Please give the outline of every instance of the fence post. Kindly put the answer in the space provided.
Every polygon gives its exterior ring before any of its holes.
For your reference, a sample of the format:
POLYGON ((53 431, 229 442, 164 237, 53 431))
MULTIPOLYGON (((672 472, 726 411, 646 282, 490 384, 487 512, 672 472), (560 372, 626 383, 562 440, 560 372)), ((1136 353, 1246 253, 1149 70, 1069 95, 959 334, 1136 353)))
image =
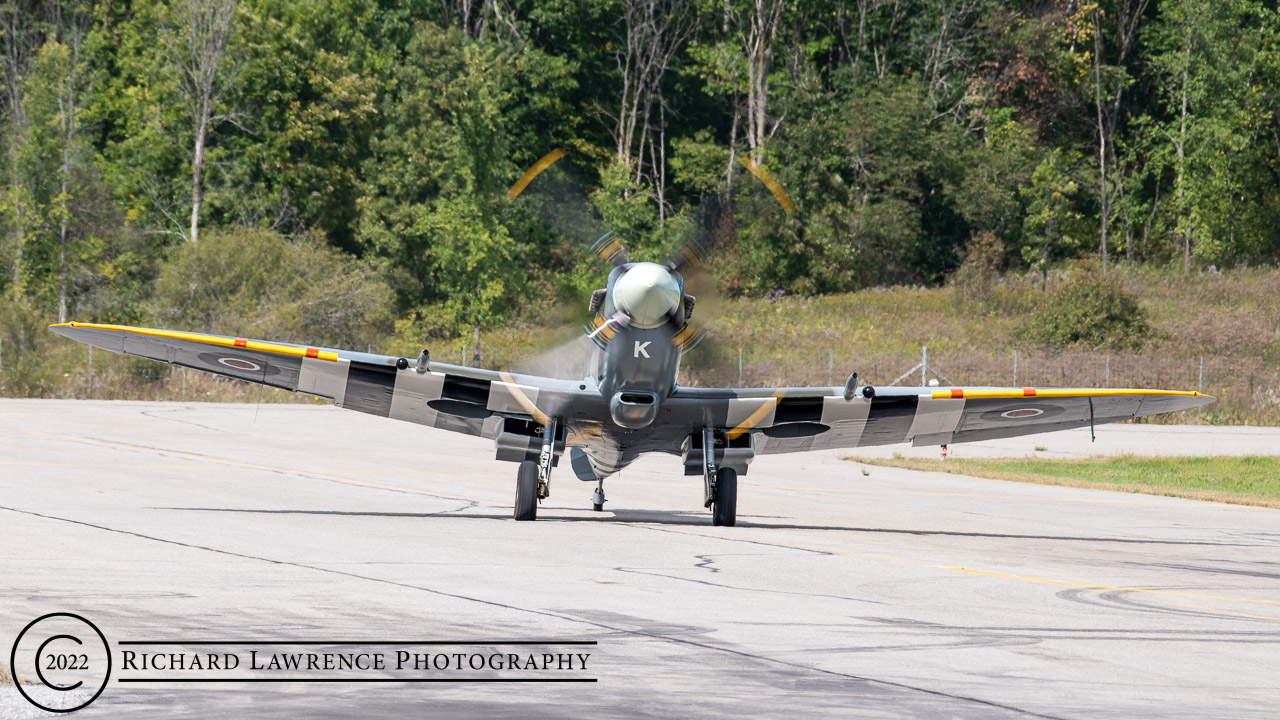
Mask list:
POLYGON ((1013 353, 1014 360, 1013 373, 1013 385, 1016 387, 1018 384, 1018 351, 1015 349, 1013 353))
POLYGON ((1110 354, 1108 351, 1106 358, 1106 373, 1105 378, 1106 378, 1104 387, 1109 389, 1110 385, 1110 354))
POLYGON ((1203 386, 1203 356, 1201 355, 1199 359, 1199 376, 1198 381, 1197 392, 1202 392, 1203 386))
POLYGON ((461 359, 460 363, 462 366, 466 366, 466 350, 467 346, 465 341, 462 346, 461 359))
POLYGON ((738 386, 741 387, 743 386, 743 351, 741 347, 739 349, 739 381, 738 386))
POLYGON ((927 346, 922 346, 921 380, 921 386, 923 387, 927 385, 927 346))
POLYGON ((831 386, 833 381, 833 375, 834 353, 833 348, 829 348, 829 357, 828 380, 828 386, 831 386))

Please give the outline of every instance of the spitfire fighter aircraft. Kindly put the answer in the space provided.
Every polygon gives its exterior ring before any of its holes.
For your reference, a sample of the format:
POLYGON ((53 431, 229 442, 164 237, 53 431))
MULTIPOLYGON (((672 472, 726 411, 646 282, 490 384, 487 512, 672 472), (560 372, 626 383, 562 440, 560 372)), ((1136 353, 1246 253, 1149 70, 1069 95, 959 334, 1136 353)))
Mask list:
POLYGON ((498 460, 518 463, 514 519, 535 520, 539 501, 549 496, 552 471, 567 450, 573 476, 597 484, 592 499, 595 511, 603 509, 603 481, 647 452, 678 456, 685 476, 701 476, 714 525, 735 525, 739 475, 746 474, 755 455, 904 443, 938 445, 1011 437, 1088 426, 1200 406, 1214 399, 1194 392, 1129 389, 1091 389, 875 387, 859 383, 855 372, 842 387, 704 388, 681 386, 677 381, 681 356, 698 338, 688 323, 695 304, 676 265, 623 261, 609 272, 606 287, 591 295, 592 374, 575 381, 439 363, 424 349, 417 359, 186 332, 70 322, 51 326, 54 332, 105 350, 139 356, 333 400, 338 407, 492 439, 498 460))

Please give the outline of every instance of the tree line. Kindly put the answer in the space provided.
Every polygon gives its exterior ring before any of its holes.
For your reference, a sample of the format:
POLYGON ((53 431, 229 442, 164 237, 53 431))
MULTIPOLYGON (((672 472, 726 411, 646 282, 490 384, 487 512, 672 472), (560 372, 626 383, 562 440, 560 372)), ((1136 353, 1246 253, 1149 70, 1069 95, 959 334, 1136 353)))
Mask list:
MULTIPOLYGON (((846 0, 448 0, 404 3, 381 0, 16 0, 0 5, 0 149, 0 292, 6 304, 53 316, 135 321, 161 316, 180 323, 198 274, 222 242, 237 257, 290 258, 363 283, 354 296, 386 299, 392 315, 427 332, 475 330, 570 297, 600 281, 586 248, 610 229, 639 257, 658 258, 692 237, 711 249, 712 279, 731 294, 841 292, 877 284, 945 282, 975 246, 1005 269, 1042 272, 1066 259, 1095 255, 1104 269, 1118 262, 1171 263, 1180 270, 1275 262, 1280 256, 1280 17, 1274 2, 1259 0, 846 0), (527 168, 556 148, 565 156, 513 200, 507 191, 527 168), (761 169, 786 192, 786 205, 747 168, 761 169), (255 250, 255 243, 325 250, 255 250)), ((217 276, 237 287, 321 273, 247 263, 217 276)), ((204 288, 201 303, 218 301, 218 290, 204 288)))

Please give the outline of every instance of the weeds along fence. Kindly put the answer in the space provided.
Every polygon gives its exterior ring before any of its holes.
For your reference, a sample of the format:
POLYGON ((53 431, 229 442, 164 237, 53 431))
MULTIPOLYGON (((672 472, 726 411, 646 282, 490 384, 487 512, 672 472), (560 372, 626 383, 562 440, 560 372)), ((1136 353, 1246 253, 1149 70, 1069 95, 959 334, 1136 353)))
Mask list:
MULTIPOLYGON (((1003 386, 1148 388, 1200 391, 1216 398, 1215 403, 1190 411, 1147 418, 1146 422, 1177 423, 1280 425, 1280 365, 1238 356, 1170 354, 1167 347, 1147 352, 941 351, 927 350, 927 365, 920 367, 926 353, 859 353, 856 349, 826 348, 740 348, 707 343, 684 357, 679 382, 692 386, 752 387, 817 385, 842 385, 850 372, 858 371, 861 382, 877 385, 917 386, 934 379, 942 386, 1003 386)), ((0 346, 0 396, 94 399, 241 402, 316 402, 311 398, 144 359, 97 351, 76 343, 55 341, 24 349, 12 342, 0 346)), ((509 362, 497 356, 491 360, 499 367, 562 377, 582 377, 589 354, 574 345, 567 351, 509 362)), ((445 362, 457 362, 460 358, 440 357, 445 362)))
POLYGON ((858 372, 861 384, 917 386, 936 380, 940 386, 1086 387, 1196 390, 1215 397, 1217 402, 1189 412, 1145 418, 1146 422, 1280 425, 1280 365, 1257 359, 1204 355, 1176 356, 1158 352, 1141 352, 951 351, 937 353, 924 348, 915 356, 873 354, 861 356, 831 348, 825 353, 804 355, 789 352, 761 354, 750 349, 734 350, 685 365, 681 380, 687 384, 707 386, 756 386, 842 385, 850 372, 858 372))
POLYGON ((0 345, 0 397, 119 400, 302 403, 316 402, 311 397, 171 365, 140 357, 121 355, 62 340, 53 340, 20 354, 11 343, 0 345))

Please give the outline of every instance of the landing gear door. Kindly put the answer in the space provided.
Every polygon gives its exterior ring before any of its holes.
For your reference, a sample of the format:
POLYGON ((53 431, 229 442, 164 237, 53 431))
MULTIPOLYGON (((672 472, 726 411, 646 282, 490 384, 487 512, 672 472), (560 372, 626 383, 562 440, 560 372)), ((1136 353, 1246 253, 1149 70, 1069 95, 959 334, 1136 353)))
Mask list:
MULTIPOLYGON (((752 433, 744 433, 732 439, 727 439, 722 430, 716 430, 715 435, 714 459, 716 467, 731 467, 740 475, 746 475, 749 464, 755 455, 754 438, 752 433)), ((695 432, 686 438, 682 446, 682 458, 685 476, 699 476, 704 474, 704 457, 702 432, 695 432)))

